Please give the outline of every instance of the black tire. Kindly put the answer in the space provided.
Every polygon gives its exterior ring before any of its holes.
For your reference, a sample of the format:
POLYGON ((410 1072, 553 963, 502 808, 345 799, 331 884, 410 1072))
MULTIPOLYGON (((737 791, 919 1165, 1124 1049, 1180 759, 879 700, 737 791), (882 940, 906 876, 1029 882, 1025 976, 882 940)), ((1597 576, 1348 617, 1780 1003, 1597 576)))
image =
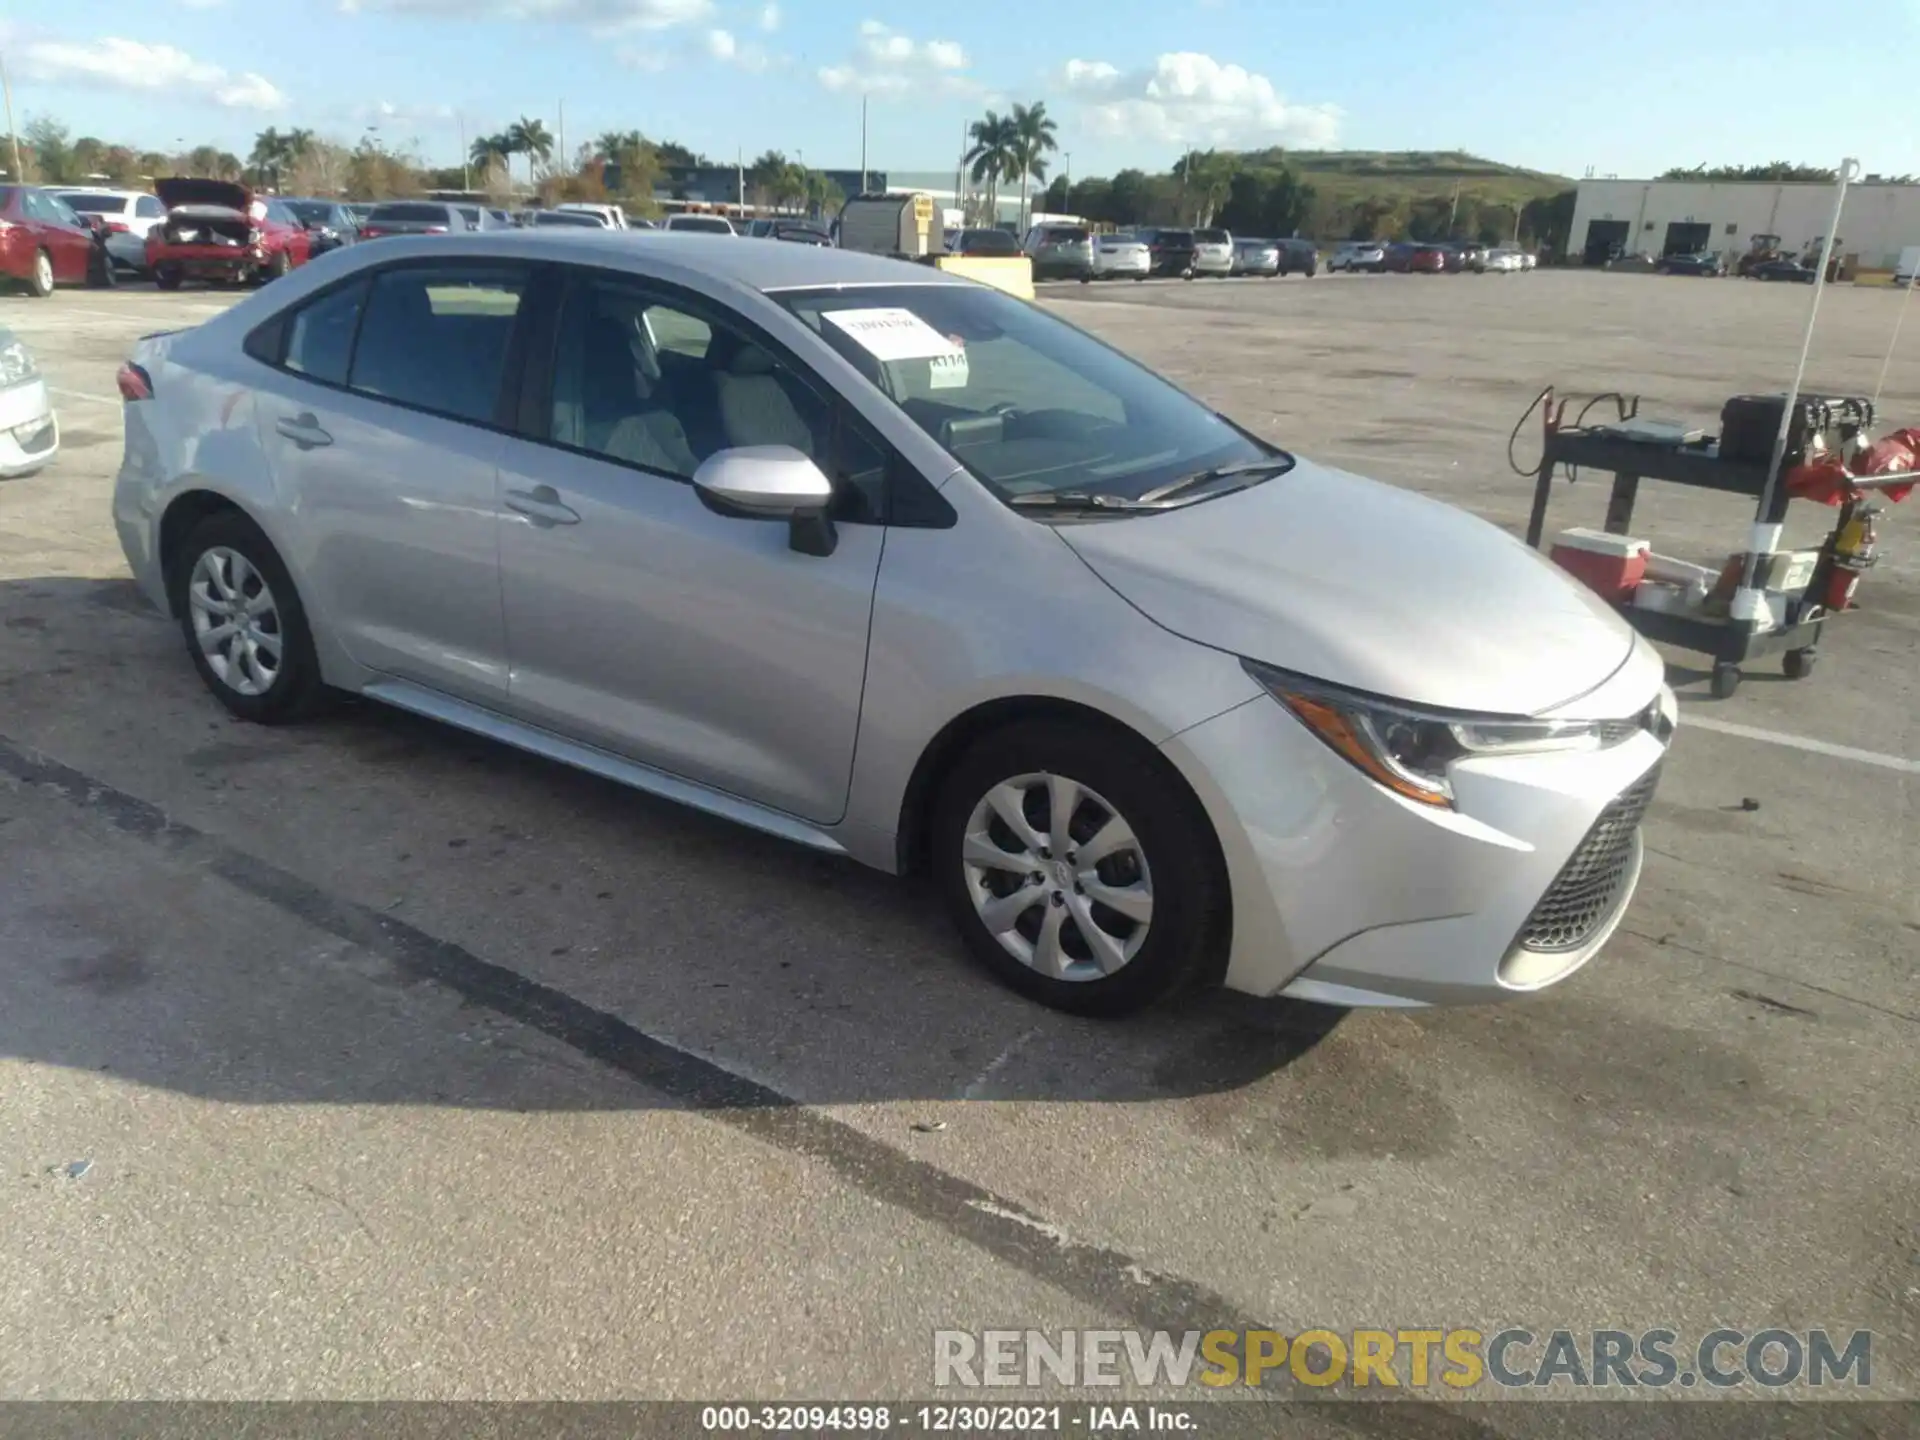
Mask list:
POLYGON ((167 578, 169 595, 192 662, 209 690, 236 717, 264 725, 301 721, 323 709, 332 695, 322 679, 307 620, 293 581, 273 546, 254 522, 237 510, 224 510, 208 516, 195 527, 172 562, 167 578), (270 684, 256 694, 244 694, 216 673, 200 644, 189 594, 190 582, 201 556, 218 548, 238 554, 265 583, 274 603, 270 633, 279 636, 281 659, 270 684))
POLYGON ((1783 671, 1787 678, 1794 680, 1803 679, 1812 674, 1817 660, 1817 652, 1813 645, 1786 651, 1783 660, 1783 671))
POLYGON ((276 252, 262 269, 263 279, 269 281, 282 278, 289 273, 292 267, 288 252, 282 250, 276 252))
POLYGON ((180 288, 184 278, 179 266, 163 263, 155 268, 153 277, 156 288, 163 291, 174 291, 180 288))
POLYGON ((1717 662, 1713 667, 1710 683, 1710 692, 1714 699, 1729 699, 1736 691, 1742 678, 1742 672, 1738 666, 1725 662, 1717 662))
POLYGON ((118 280, 113 260, 104 250, 97 248, 90 258, 87 283, 90 288, 110 289, 116 287, 118 280))
POLYGON ((52 296, 55 291, 51 255, 43 249, 36 252, 28 277, 24 283, 27 294, 34 298, 44 299, 52 296))
MULTIPOLYGON (((949 771, 935 800, 929 849, 936 883, 967 946, 986 968, 1017 992, 1056 1009, 1084 1015, 1115 1016, 1135 1011, 1215 974, 1230 933, 1230 893, 1215 837, 1200 805, 1164 760, 1142 741, 1091 724, 1046 719, 1018 722, 977 740, 949 771), (1041 773, 1064 776, 1093 791, 1121 815, 1133 831, 1151 883, 1152 915, 1134 956, 1103 977, 1075 980, 1044 975, 1007 951, 981 918, 962 854, 973 810, 994 787, 1016 777, 1041 773)), ((1037 898, 1020 920, 1037 928, 1054 903, 1065 909, 1067 901, 1046 898, 1037 898)), ((1091 800, 1076 812, 1075 825, 1097 828, 1102 815, 1091 800)), ((1089 949, 1077 927, 1064 939, 1068 954, 1089 949)))

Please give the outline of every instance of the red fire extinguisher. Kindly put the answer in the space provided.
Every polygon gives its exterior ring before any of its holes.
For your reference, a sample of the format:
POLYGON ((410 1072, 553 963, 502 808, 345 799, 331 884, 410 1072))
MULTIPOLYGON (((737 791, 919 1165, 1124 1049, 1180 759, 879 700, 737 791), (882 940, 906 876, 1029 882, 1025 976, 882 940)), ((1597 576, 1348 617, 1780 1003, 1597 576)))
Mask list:
POLYGON ((1877 557, 1876 522, 1882 508, 1871 503, 1857 502, 1836 529, 1831 543, 1829 571, 1824 602, 1827 609, 1837 613, 1849 608, 1863 572, 1874 564, 1877 557))

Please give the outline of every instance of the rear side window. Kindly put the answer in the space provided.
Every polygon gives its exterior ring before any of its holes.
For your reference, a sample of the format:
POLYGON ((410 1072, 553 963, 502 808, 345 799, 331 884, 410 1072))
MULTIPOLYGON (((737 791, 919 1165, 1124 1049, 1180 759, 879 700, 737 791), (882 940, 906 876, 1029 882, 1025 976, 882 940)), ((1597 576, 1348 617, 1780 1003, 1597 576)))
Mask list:
POLYGON ((464 420, 488 424, 494 417, 510 340, 527 277, 518 267, 409 266, 382 271, 373 278, 355 347, 349 384, 354 390, 464 420))
POLYGON ((332 385, 346 385, 355 332, 369 284, 363 279, 326 294, 297 310, 291 318, 283 364, 286 369, 332 385))
POLYGON ((136 202, 135 215, 141 218, 160 218, 166 215, 166 208, 156 197, 149 195, 141 195, 136 202))

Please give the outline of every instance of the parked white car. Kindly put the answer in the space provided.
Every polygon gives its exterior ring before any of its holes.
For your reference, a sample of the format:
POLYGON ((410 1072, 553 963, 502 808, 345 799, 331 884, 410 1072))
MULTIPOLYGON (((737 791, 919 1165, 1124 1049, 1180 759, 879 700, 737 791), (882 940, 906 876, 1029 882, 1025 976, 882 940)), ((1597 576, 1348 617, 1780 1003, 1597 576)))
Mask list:
POLYGON ((1484 271, 1489 273, 1500 272, 1519 272, 1526 269, 1525 257, 1517 250, 1506 248, 1489 251, 1484 263, 1484 271))
POLYGON ((1235 252, 1233 237, 1228 231, 1221 229, 1197 229, 1193 232, 1194 246, 1192 266, 1195 275, 1228 276, 1233 273, 1235 252))
POLYGON ((53 460, 59 448, 59 429, 50 397, 34 356, 24 343, 8 329, 0 325, 0 478, 11 479, 35 473, 53 460))
POLYGON ((1145 279, 1151 271, 1151 252, 1146 243, 1129 233, 1101 234, 1095 238, 1092 262, 1092 273, 1095 278, 1118 278, 1145 279))
POLYGON ((1382 243, 1371 241, 1347 241, 1337 246, 1328 262, 1329 271, 1341 271, 1381 273, 1386 269, 1386 248, 1382 243))
POLYGON ((564 202, 554 206, 555 211, 588 214, 598 217, 607 228, 618 229, 630 228, 628 219, 622 207, 616 204, 606 204, 582 202, 564 202))
POLYGON ((722 215, 694 213, 678 213, 666 217, 664 228, 669 231, 735 236, 739 233, 731 221, 722 215))
POLYGON ((100 187, 59 188, 53 192, 80 215, 100 214, 108 225, 107 250, 112 259, 123 267, 136 271, 145 271, 145 243, 149 232, 166 220, 167 207, 157 196, 141 191, 100 187))

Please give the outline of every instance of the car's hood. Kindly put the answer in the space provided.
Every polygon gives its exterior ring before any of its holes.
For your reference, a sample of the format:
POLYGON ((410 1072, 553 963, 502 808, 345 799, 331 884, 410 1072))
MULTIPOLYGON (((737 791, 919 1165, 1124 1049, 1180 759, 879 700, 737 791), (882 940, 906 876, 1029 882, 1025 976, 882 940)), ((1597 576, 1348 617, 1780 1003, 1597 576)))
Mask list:
POLYGON ((183 177, 168 177, 154 181, 154 193, 170 209, 191 205, 221 207, 245 214, 249 209, 253 196, 249 187, 240 183, 207 178, 183 177))
POLYGON ((1104 581, 1157 623, 1187 638, 1312 678, 1432 707, 1507 715, 1537 714, 1574 699, 1602 683, 1628 659, 1635 634, 1603 601, 1536 551, 1464 510, 1394 487, 1302 461, 1290 472, 1238 492, 1162 514, 1059 526, 1059 534, 1104 581))

